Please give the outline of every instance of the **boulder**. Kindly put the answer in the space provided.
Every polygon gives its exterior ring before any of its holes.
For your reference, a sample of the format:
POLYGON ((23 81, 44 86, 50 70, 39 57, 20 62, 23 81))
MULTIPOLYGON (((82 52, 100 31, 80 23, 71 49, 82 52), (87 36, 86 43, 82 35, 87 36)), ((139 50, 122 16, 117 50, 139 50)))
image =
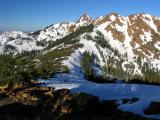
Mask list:
POLYGON ((77 93, 79 94, 74 94, 71 101, 73 105, 73 109, 75 109, 72 111, 76 113, 81 112, 85 112, 87 114, 92 114, 96 113, 99 109, 100 108, 99 103, 99 98, 85 93, 77 93))
POLYGON ((149 115, 160 114, 160 102, 151 102, 149 106, 147 107, 149 108, 144 109, 144 113, 147 115, 149 115))

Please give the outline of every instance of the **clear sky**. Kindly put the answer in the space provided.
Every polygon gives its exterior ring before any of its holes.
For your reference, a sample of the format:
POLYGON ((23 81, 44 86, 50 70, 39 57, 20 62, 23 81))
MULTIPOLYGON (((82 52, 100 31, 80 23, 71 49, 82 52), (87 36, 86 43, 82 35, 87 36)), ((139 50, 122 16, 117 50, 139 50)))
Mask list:
POLYGON ((93 18, 95 18, 99 16, 108 14, 112 12, 116 12, 122 15, 126 16, 130 14, 141 13, 149 13, 153 15, 160 16, 160 0, 0 0, 0 31, 22 30, 23 31, 33 31, 44 28, 45 27, 51 24, 53 24, 59 22, 70 21, 74 21, 78 19, 82 14, 87 13, 93 18))

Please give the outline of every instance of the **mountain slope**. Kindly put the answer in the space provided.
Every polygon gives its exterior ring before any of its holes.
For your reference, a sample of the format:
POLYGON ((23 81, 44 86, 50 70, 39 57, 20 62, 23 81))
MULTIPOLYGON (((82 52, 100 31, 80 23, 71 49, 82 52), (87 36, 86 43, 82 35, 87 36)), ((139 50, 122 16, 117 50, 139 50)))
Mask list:
MULTIPOLYGON (((2 53, 21 53, 24 51, 40 50, 40 54, 35 57, 39 64, 45 63, 47 59, 51 64, 58 62, 59 64, 63 63, 72 72, 79 72, 83 69, 82 62, 85 57, 84 54, 85 52, 89 53, 88 60, 91 55, 93 59, 89 61, 89 65, 91 68, 92 74, 96 74, 96 76, 101 76, 105 77, 109 76, 113 78, 115 77, 119 79, 141 79, 149 81, 152 78, 152 82, 159 81, 160 59, 160 17, 152 16, 148 14, 139 14, 131 15, 126 17, 119 15, 116 13, 111 13, 111 14, 104 16, 99 17, 94 20, 86 14, 80 17, 78 21, 65 23, 60 23, 46 27, 45 29, 30 33, 16 32, 5 32, 0 34, 0 44, 1 42, 0 51, 2 53)), ((82 72, 85 72, 84 68, 82 72)))

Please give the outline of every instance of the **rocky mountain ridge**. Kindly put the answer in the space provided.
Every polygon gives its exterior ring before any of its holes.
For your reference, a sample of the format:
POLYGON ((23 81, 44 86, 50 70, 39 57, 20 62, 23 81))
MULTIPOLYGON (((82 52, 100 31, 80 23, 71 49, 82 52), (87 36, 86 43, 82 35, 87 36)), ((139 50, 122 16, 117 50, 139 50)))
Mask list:
POLYGON ((46 51, 47 46, 51 45, 50 43, 58 41, 73 33, 78 30, 82 27, 92 24, 93 28, 92 32, 85 32, 79 35, 72 38, 73 41, 75 41, 74 44, 80 44, 83 46, 72 50, 71 54, 64 60, 61 62, 65 65, 72 71, 76 71, 77 69, 81 69, 81 62, 84 52, 94 53, 98 58, 96 62, 99 66, 98 67, 94 67, 94 71, 99 75, 106 74, 110 74, 107 69, 107 73, 104 73, 104 67, 112 66, 112 69, 117 68, 121 71, 125 72, 128 71, 126 74, 143 76, 146 71, 153 72, 157 74, 160 69, 160 18, 156 16, 152 16, 148 14, 140 14, 130 15, 126 17, 119 15, 115 12, 105 16, 101 16, 94 20, 90 16, 85 14, 79 18, 76 22, 60 23, 46 27, 45 29, 30 33, 16 32, 5 32, 0 35, 0 44, 1 42, 0 51, 2 53, 18 53, 24 51, 41 50, 44 55, 49 51, 55 51, 58 49, 66 49, 74 45, 72 44, 59 43, 46 51))

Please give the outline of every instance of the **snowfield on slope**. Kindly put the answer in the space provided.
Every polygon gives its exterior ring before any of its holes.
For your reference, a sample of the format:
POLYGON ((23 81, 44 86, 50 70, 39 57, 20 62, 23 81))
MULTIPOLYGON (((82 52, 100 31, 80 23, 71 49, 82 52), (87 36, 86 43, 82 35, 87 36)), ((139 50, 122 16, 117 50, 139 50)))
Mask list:
POLYGON ((140 99, 136 102, 131 104, 130 103, 124 104, 120 104, 119 108, 125 111, 128 111, 145 116, 146 117, 156 118, 160 119, 160 115, 146 115, 143 113, 143 109, 147 108, 151 101, 160 101, 160 87, 158 86, 148 85, 144 85, 119 83, 110 83, 100 84, 91 82, 84 79, 82 73, 72 72, 68 74, 58 74, 48 80, 44 80, 40 79, 39 82, 42 86, 46 86, 53 87, 56 89, 60 89, 64 88, 69 89, 73 92, 76 93, 83 92, 99 97, 100 99, 107 100, 111 100, 115 99, 120 101, 125 98, 130 98, 137 97, 140 99))

